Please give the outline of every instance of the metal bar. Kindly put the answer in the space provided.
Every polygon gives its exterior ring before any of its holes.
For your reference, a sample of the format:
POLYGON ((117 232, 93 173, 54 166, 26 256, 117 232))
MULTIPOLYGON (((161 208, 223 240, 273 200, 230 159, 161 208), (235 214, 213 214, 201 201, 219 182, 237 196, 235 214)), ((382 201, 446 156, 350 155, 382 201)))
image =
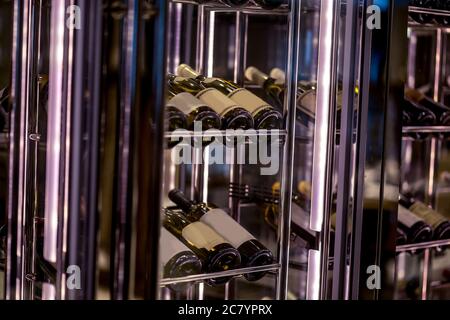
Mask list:
POLYGON ((348 182, 352 180, 352 147, 354 103, 355 97, 354 91, 355 83, 355 72, 356 50, 357 40, 356 35, 358 5, 353 1, 348 1, 346 11, 345 42, 344 48, 343 83, 343 97, 341 115, 340 142, 338 170, 339 174, 337 194, 337 204, 335 234, 333 280, 332 299, 342 299, 345 297, 346 279, 346 268, 347 246, 347 222, 350 199, 352 195, 352 185, 348 182))
POLYGON ((139 10, 139 18, 136 22, 139 37, 135 44, 138 48, 136 75, 136 102, 133 107, 134 114, 133 119, 132 143, 134 161, 132 170, 133 174, 133 192, 131 199, 133 216, 137 219, 135 243, 138 249, 136 253, 134 267, 136 269, 134 295, 146 299, 157 299, 159 295, 159 236, 161 227, 160 218, 162 194, 161 196, 163 156, 164 134, 165 77, 167 60, 166 51, 167 0, 156 0, 149 3, 138 0, 139 10))
POLYGON ((409 12, 419 13, 423 13, 428 14, 442 16, 450 16, 450 12, 446 10, 435 9, 431 8, 426 8, 411 6, 409 6, 408 9, 409 12))
POLYGON ((439 141, 436 137, 432 137, 430 143, 429 165, 428 172, 428 178, 426 192, 426 202, 433 206, 434 204, 434 200, 435 180, 436 171, 438 164, 439 158, 438 154, 439 150, 439 141))
POLYGON ((450 132, 450 127, 448 126, 407 126, 402 128, 402 132, 405 133, 445 133, 450 132))
POLYGON ((195 275, 177 278, 165 278, 160 281, 160 286, 166 286, 172 284, 191 282, 195 282, 222 277, 235 276, 243 276, 244 274, 261 272, 266 271, 276 271, 280 269, 280 264, 270 264, 272 265, 259 266, 244 268, 236 269, 214 273, 202 274, 195 275))
POLYGON ((5 297, 9 300, 16 300, 20 299, 21 293, 21 252, 20 247, 22 246, 21 227, 22 222, 21 215, 21 182, 22 170, 20 165, 23 161, 24 147, 21 137, 21 124, 24 111, 21 107, 23 98, 22 94, 23 64, 23 52, 27 37, 24 33, 24 25, 25 21, 27 4, 22 1, 14 1, 12 65, 12 71, 11 92, 12 104, 9 133, 10 137, 9 144, 8 186, 8 206, 7 210, 8 220, 7 253, 6 267, 8 271, 6 274, 5 297))
POLYGON ((443 58, 446 54, 443 50, 443 31, 440 29, 436 29, 436 38, 435 61, 434 80, 433 87, 434 85, 433 92, 433 99, 438 102, 440 101, 441 92, 442 90, 441 82, 442 74, 442 70, 446 67, 442 64, 443 58))
POLYGON ((407 83, 410 88, 415 88, 416 70, 416 63, 417 41, 417 33, 411 30, 410 35, 409 45, 408 52, 409 52, 408 56, 407 79, 407 83))
POLYGON ((421 298, 423 300, 427 300, 428 296, 429 281, 430 271, 431 256, 430 255, 430 249, 426 248, 424 252, 423 266, 422 277, 421 298))
POLYGON ((204 74, 204 62, 205 42, 205 27, 206 29, 205 20, 206 20, 205 13, 205 5, 199 5, 197 15, 197 21, 196 54, 196 64, 195 68, 200 74, 204 74))
POLYGON ((335 87, 333 75, 334 37, 334 26, 335 20, 334 1, 321 0, 320 27, 318 45, 318 59, 316 109, 316 118, 314 132, 314 144, 312 174, 311 205, 310 229, 318 232, 322 231, 324 217, 327 212, 327 204, 329 200, 328 190, 330 173, 330 130, 330 118, 333 110, 334 99, 332 97, 335 87))
POLYGON ((320 288, 321 282, 321 274, 320 270, 322 265, 321 260, 321 252, 317 250, 308 250, 308 265, 307 272, 306 295, 306 300, 317 300, 320 298, 321 286, 320 288))
POLYGON ((276 287, 276 298, 282 300, 287 300, 289 262, 291 214, 293 174, 294 152, 295 142, 296 104, 298 73, 300 42, 299 38, 300 26, 301 0, 291 0, 290 5, 289 26, 288 55, 286 79, 287 87, 286 85, 285 102, 287 135, 283 153, 283 159, 280 200, 281 200, 280 210, 281 214, 278 229, 278 258, 281 268, 277 278, 276 287))
POLYGON ((396 251, 399 252, 415 251, 424 249, 428 249, 441 247, 446 246, 450 246, 450 239, 445 239, 447 240, 441 240, 433 241, 418 243, 401 245, 396 247, 396 251))

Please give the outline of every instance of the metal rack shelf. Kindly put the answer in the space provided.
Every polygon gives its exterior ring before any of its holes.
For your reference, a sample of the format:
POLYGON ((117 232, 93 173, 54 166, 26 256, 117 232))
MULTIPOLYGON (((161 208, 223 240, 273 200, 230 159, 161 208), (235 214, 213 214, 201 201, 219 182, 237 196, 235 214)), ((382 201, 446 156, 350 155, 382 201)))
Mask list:
POLYGON ((189 4, 193 5, 202 6, 206 8, 211 9, 215 11, 219 11, 238 12, 254 14, 261 14, 270 15, 268 14, 286 15, 290 13, 289 5, 284 4, 278 8, 270 10, 271 9, 265 9, 253 3, 252 2, 245 6, 239 7, 231 7, 224 4, 220 2, 215 2, 205 3, 201 4, 196 1, 192 0, 172 0, 173 3, 189 4))
POLYGON ((425 242, 414 244, 409 244, 398 246, 397 245, 396 251, 399 252, 405 252, 419 250, 435 248, 445 246, 450 246, 450 239, 444 239, 446 240, 441 240, 425 242))
POLYGON ((177 278, 165 278, 160 281, 160 285, 161 287, 173 284, 193 282, 200 282, 205 280, 223 277, 237 277, 242 276, 245 274, 261 272, 267 271, 268 272, 277 272, 280 268, 280 264, 271 264, 271 265, 243 268, 235 269, 227 271, 212 273, 208 273, 189 276, 177 278))
POLYGON ((406 126, 402 128, 402 132, 405 133, 445 133, 450 132, 450 126, 406 126))

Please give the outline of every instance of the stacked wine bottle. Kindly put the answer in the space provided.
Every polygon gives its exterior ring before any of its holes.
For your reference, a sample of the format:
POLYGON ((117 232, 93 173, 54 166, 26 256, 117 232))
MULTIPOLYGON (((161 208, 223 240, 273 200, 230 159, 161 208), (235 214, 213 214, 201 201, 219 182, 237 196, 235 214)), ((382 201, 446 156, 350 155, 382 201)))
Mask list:
MULTIPOLYGON (((172 190, 169 194, 169 199, 177 205, 177 209, 165 209, 163 220, 164 228, 161 237, 161 261, 165 278, 171 278, 182 277, 200 273, 212 273, 241 268, 269 265, 273 262, 273 253, 223 210, 215 207, 211 204, 199 203, 190 200, 179 190, 172 190)), ((229 281, 232 277, 213 277, 205 281, 210 285, 214 286, 223 284, 229 281)), ((243 275, 249 281, 256 281, 265 276, 266 272, 254 272, 243 275)), ((180 287, 171 285, 172 289, 176 290, 180 287)))
POLYGON ((438 102, 434 101, 419 91, 409 88, 405 88, 405 97, 403 107, 403 126, 431 126, 435 125, 444 126, 450 126, 450 107, 438 102))
POLYGON ((450 26, 450 15, 447 14, 450 13, 450 2, 447 0, 410 0, 408 4, 412 7, 416 7, 422 9, 430 9, 446 11, 446 14, 441 14, 433 13, 433 14, 421 12, 410 11, 410 17, 415 21, 421 24, 437 23, 437 24, 445 26, 450 26))
MULTIPOLYGON (((218 78, 208 78, 198 73, 188 65, 182 64, 177 68, 177 75, 169 74, 167 78, 168 84, 168 100, 166 104, 166 126, 170 132, 180 129, 194 130, 196 125, 201 124, 201 131, 211 129, 224 130, 231 129, 238 130, 256 129, 279 130, 283 125, 283 117, 281 112, 265 101, 250 91, 230 81, 218 78)), ((170 148, 177 143, 169 143, 170 148)))
POLYGON ((398 244, 427 242, 425 241, 450 239, 450 221, 447 219, 440 213, 410 195, 401 195, 399 200, 398 219, 398 230, 399 228, 398 244))

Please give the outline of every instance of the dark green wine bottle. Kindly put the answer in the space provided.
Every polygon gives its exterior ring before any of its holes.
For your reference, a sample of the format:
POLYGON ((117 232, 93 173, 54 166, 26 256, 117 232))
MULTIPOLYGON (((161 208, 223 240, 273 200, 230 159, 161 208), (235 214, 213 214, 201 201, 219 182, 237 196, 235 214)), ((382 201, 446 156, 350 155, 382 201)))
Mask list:
POLYGON ((178 67, 178 74, 187 77, 195 79, 207 88, 215 88, 246 109, 241 110, 240 112, 248 114, 249 117, 253 116, 254 122, 254 127, 257 129, 280 129, 282 126, 282 114, 276 110, 269 104, 248 90, 240 87, 233 82, 218 78, 209 78, 200 74, 187 65, 183 64, 178 67))
MULTIPOLYGON (((225 271, 237 268, 241 262, 241 258, 239 252, 232 245, 209 226, 204 223, 199 221, 195 222, 190 221, 180 213, 172 210, 165 210, 163 223, 164 227, 179 239, 186 245, 199 257, 202 262, 204 271, 211 273, 225 271)), ((230 280, 230 277, 209 278, 208 283, 212 285, 216 285, 223 284, 230 280)))

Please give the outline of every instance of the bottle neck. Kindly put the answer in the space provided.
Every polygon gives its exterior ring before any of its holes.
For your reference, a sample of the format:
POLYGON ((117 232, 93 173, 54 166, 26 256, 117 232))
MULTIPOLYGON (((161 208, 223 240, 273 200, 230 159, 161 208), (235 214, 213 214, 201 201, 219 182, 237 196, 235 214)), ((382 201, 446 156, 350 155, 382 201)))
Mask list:
POLYGON ((244 75, 251 81, 259 85, 263 86, 270 78, 269 76, 258 69, 254 67, 248 67, 244 75))
POLYGON ((181 232, 184 228, 190 224, 190 221, 184 217, 184 216, 177 212, 169 210, 165 210, 164 213, 165 217, 164 222, 165 227, 169 230, 171 230, 177 233, 181 233, 181 232))
POLYGON ((399 204, 408 209, 414 204, 415 200, 411 197, 401 194, 400 193, 399 200, 399 204))

